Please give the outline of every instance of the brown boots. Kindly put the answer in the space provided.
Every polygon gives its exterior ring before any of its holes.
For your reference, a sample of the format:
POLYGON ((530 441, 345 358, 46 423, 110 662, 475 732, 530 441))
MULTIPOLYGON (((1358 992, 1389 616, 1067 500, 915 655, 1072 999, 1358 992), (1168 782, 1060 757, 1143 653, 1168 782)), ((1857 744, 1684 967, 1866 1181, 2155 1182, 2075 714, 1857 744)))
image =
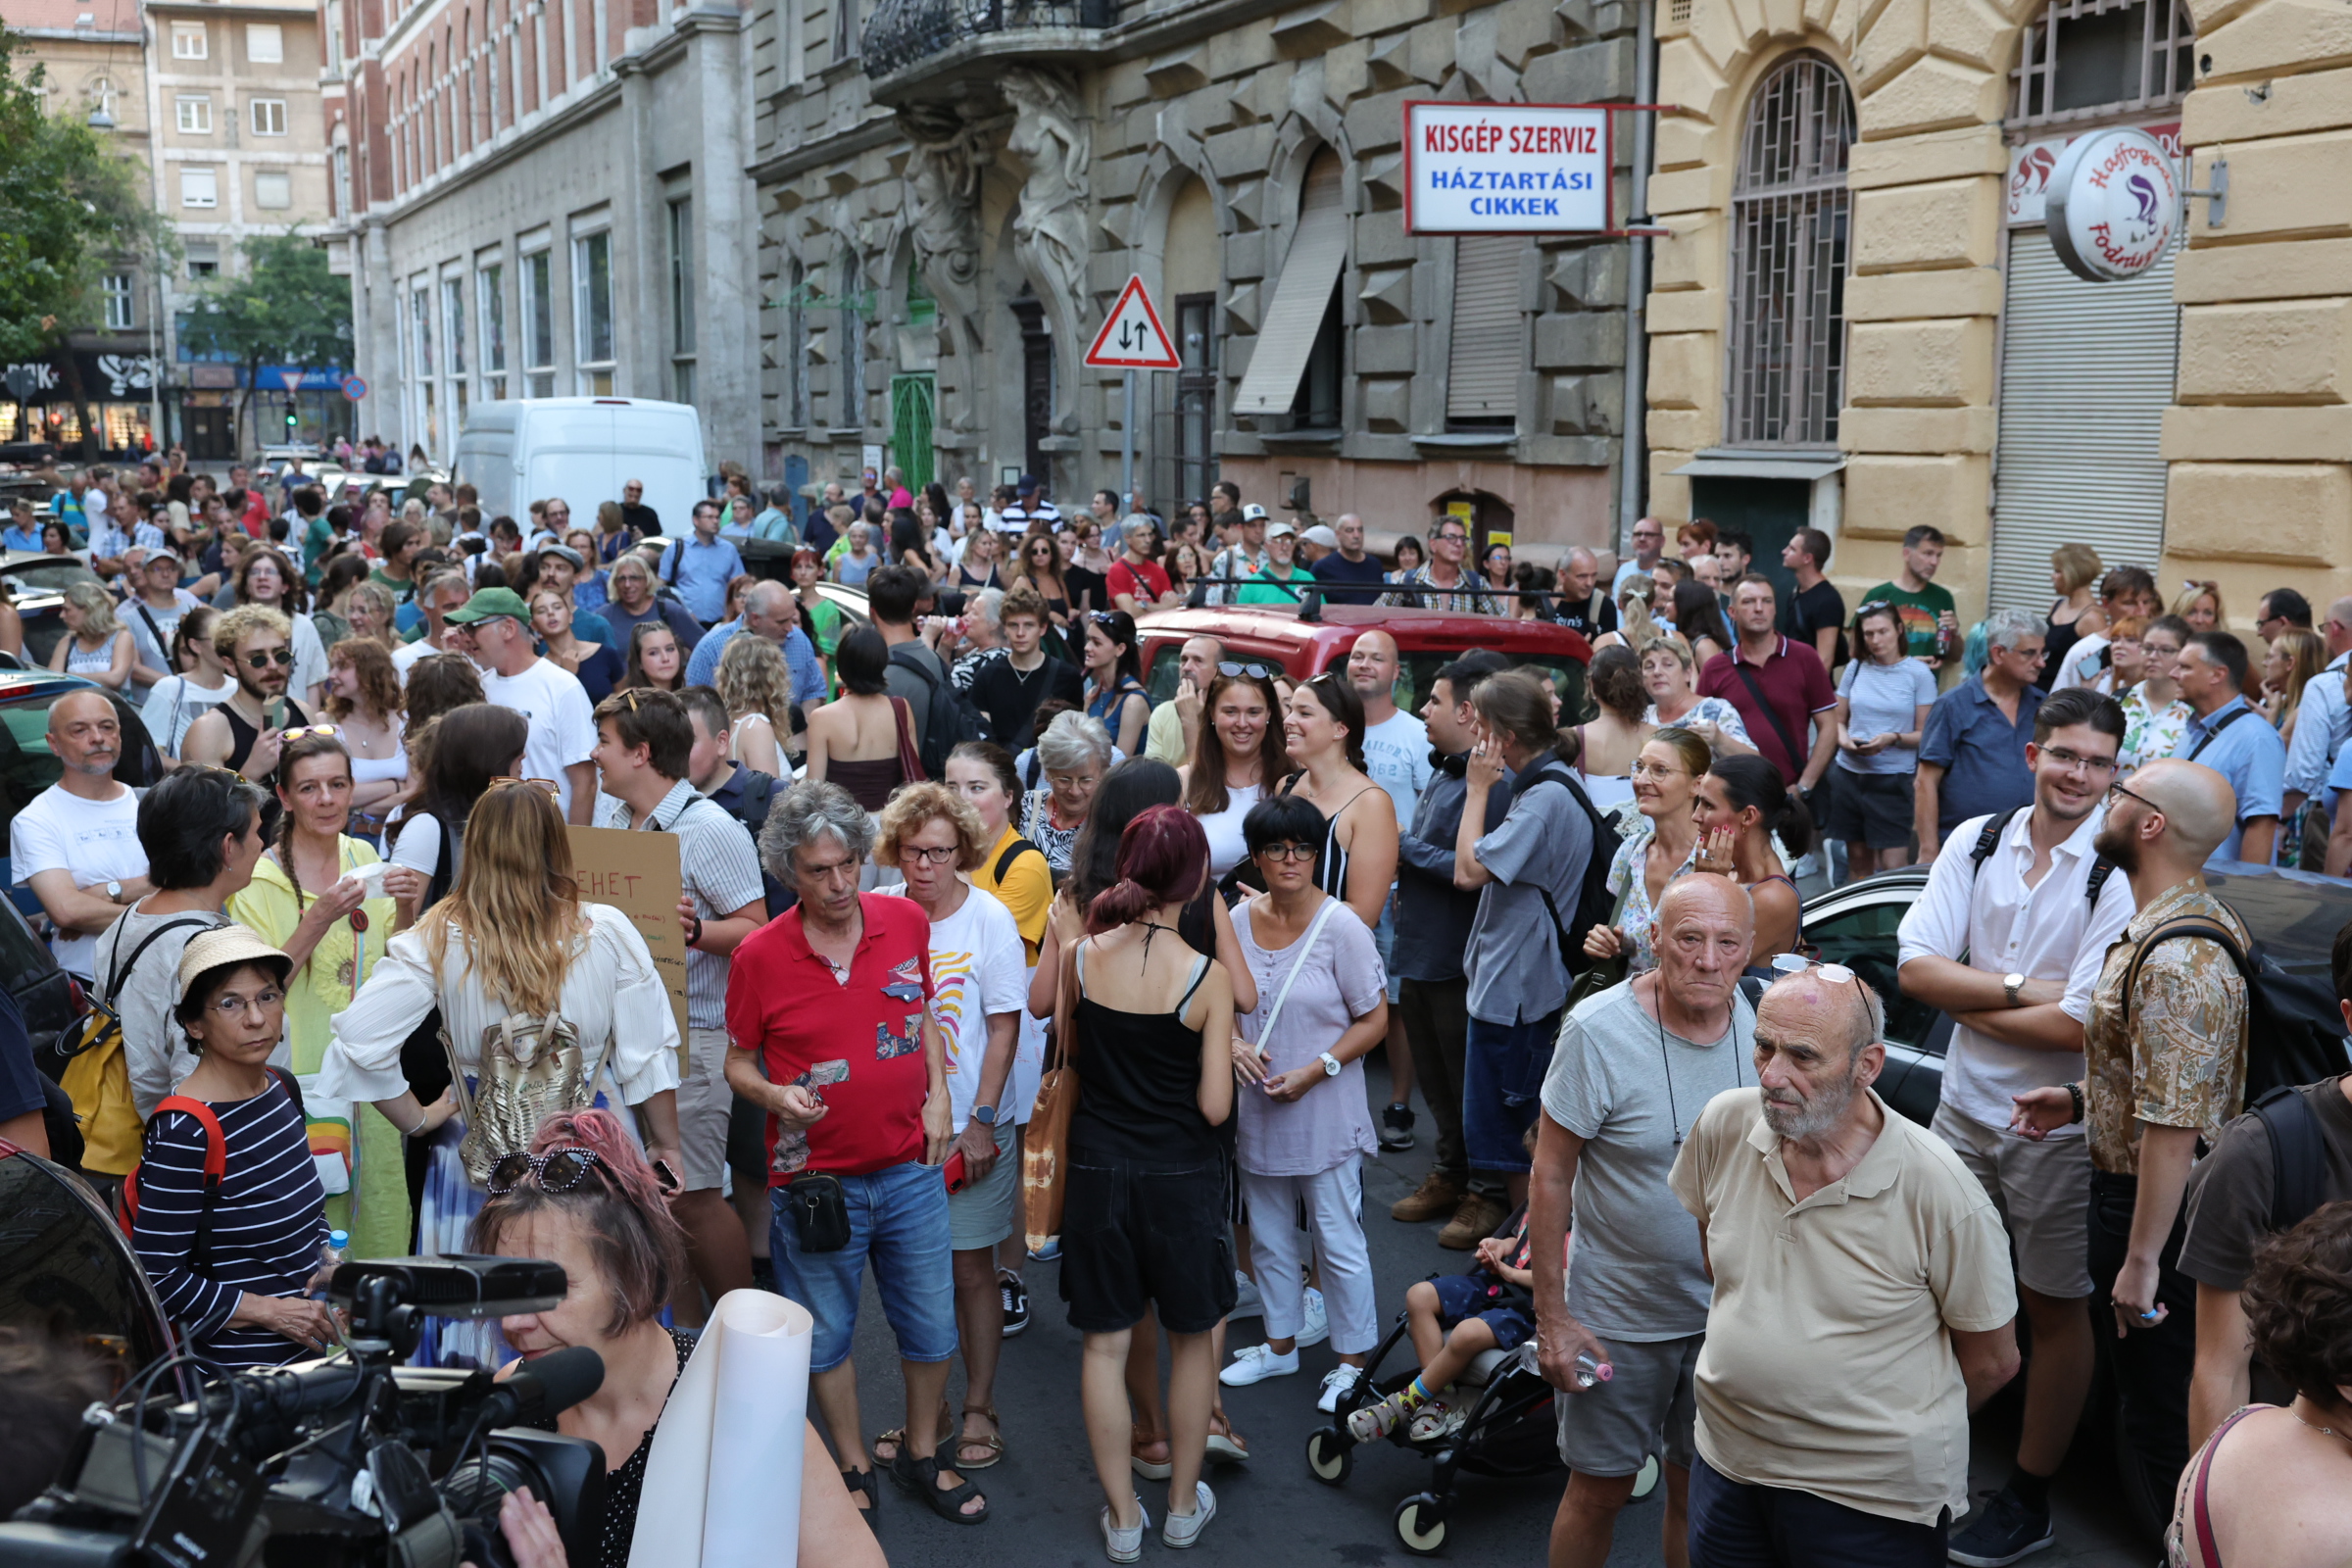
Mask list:
POLYGON ((1440 1245, 1451 1250, 1469 1250, 1493 1233, 1508 1214, 1507 1205, 1498 1198, 1471 1193, 1465 1178, 1434 1169, 1414 1193, 1393 1204, 1391 1211, 1392 1219, 1407 1223, 1420 1223, 1450 1215, 1440 1235, 1440 1245))

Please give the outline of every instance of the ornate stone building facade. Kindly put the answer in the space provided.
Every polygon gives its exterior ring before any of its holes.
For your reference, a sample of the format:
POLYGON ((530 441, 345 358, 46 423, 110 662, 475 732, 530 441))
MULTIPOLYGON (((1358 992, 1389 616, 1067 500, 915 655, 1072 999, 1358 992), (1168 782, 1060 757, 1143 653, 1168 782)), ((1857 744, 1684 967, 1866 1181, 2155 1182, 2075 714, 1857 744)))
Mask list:
POLYGON ((855 16, 825 0, 766 0, 753 12, 764 434, 774 459, 801 483, 854 475, 876 444, 904 466, 989 483, 1028 470, 1048 479, 1065 507, 1120 479, 1125 409, 1121 376, 1080 363, 1128 276, 1142 275, 1184 358, 1183 369, 1143 375, 1136 410, 1139 484, 1162 509, 1202 496, 1219 475, 1279 513, 1298 492, 1317 514, 1360 511, 1376 532, 1421 532, 1449 506, 1526 544, 1608 541, 1617 532, 1629 248, 1623 240, 1416 238, 1403 228, 1402 104, 1415 98, 1579 102, 1632 99, 1637 80, 1637 10, 1625 0, 1507 0, 1475 8, 1419 0, 1338 0, 1305 8, 1248 0, 1114 7, 1109 0, 891 0, 855 16))

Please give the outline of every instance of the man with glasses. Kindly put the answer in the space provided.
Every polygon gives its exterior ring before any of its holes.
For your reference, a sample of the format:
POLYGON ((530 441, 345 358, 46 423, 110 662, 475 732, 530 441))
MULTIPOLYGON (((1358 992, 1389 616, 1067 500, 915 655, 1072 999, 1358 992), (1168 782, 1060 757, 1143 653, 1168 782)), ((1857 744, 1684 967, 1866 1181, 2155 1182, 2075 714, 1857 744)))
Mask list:
POLYGON ((2025 746, 2046 695, 2034 682, 2042 662, 2046 625, 2042 617, 2023 611, 2004 609, 1986 619, 1987 662, 1983 672, 1967 677, 1935 701, 1922 735, 1915 785, 1915 823, 1922 863, 1930 861, 1962 820, 2029 806, 2035 796, 2025 746))
POLYGON ((2114 699, 2074 687, 2040 704, 2026 758, 2034 792, 2032 808, 1969 818, 1956 826, 1900 927, 1899 971, 1903 995, 1948 1013, 1955 1023, 1943 1068, 1940 1103, 1932 1126, 1984 1187, 2012 1238, 2021 1299, 2034 1342, 2016 1466, 2006 1486, 1952 1544, 1952 1561, 1975 1566, 2008 1564, 2054 1542, 2047 1492, 2081 1417, 2095 1362, 2084 1191, 2091 1171, 2086 1144, 2071 1130, 2037 1143, 2010 1133, 2014 1097, 2080 1078, 2084 1025, 2105 955, 2133 913, 2130 882, 2091 850, 2107 786, 2114 779, 2127 718, 2114 699))
POLYGON ((2307 598, 2292 588, 2282 587, 2267 592, 2257 604, 2256 632, 2267 642, 2274 640, 2283 631, 2289 629, 2311 630, 2313 626, 2313 610, 2307 598))
MULTIPOLYGON (((224 612, 213 627, 214 646, 237 684, 235 690, 193 721, 182 744, 181 764, 211 764, 236 771, 268 792, 273 790, 284 731, 315 723, 314 715, 287 692, 294 656, 291 650, 292 625, 283 614, 266 606, 248 605, 224 612)), ((278 808, 273 796, 264 802, 265 828, 273 832, 278 808)))
POLYGON ((2251 664, 2244 643, 2230 632, 2213 631, 2191 635, 2175 663, 2175 681, 2192 712, 2174 755, 2216 770, 2229 782, 2236 801, 2236 823, 2212 852, 2215 860, 2268 864, 2272 858, 2281 811, 2285 748, 2276 729, 2242 696, 2251 664))
POLYGON ((1430 535, 1430 562, 1403 574, 1395 590, 1383 597, 1381 603, 1388 608, 1426 608, 1453 613, 1494 613, 1495 603, 1464 565, 1469 536, 1462 519, 1449 514, 1438 519, 1430 535))
POLYGON ((1638 573, 1648 574, 1663 557, 1664 531, 1662 522, 1655 517, 1645 516, 1636 521, 1629 539, 1635 555, 1620 564, 1612 579, 1610 598, 1615 603, 1628 578, 1638 573))
POLYGON ((141 694, 175 671, 172 665, 170 651, 177 625, 186 612, 201 605, 197 596, 179 587, 180 561, 169 552, 144 557, 124 577, 125 597, 118 618, 129 628, 138 657, 130 673, 130 687, 141 694))
POLYGON ((466 628, 473 641, 485 701, 509 707, 525 715, 529 725, 524 760, 524 774, 557 781, 559 804, 570 823, 589 825, 595 795, 595 765, 590 760, 599 740, 587 692, 575 675, 538 655, 524 601, 511 589, 500 587, 475 591, 464 606, 444 617, 448 624, 466 628))
MULTIPOLYGON (((2321 675, 2308 682, 2298 708, 2282 778, 2282 814, 2291 820, 2324 794, 2330 770, 2348 735, 2352 735, 2352 707, 2345 698, 2345 671, 2352 662, 2352 596, 2331 603, 2318 630, 2326 642, 2330 659, 2321 675)), ((2312 843, 2324 830, 2307 827, 2304 843, 2312 843)))
POLYGON ((623 689, 594 710, 599 740, 591 757, 601 780, 599 827, 675 834, 683 887, 677 913, 686 946, 688 1064, 679 1079, 677 1101, 682 1188, 670 1205, 686 1236, 695 1271, 712 1300, 753 1284, 749 1244, 741 1221, 724 1197, 727 1144, 734 1098, 725 1077, 725 1004, 731 954, 766 920, 764 885, 752 840, 724 808, 701 795, 689 779, 695 730, 683 701, 667 691, 623 689))

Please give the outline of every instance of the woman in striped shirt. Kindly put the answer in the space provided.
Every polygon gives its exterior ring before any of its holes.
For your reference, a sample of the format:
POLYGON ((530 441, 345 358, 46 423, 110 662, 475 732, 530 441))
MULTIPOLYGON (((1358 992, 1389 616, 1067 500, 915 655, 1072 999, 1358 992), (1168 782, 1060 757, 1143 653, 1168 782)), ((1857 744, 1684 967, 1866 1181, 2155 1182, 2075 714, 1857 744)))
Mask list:
POLYGON ((180 999, 174 1013, 200 1062, 149 1123, 137 1182, 134 1246, 167 1312, 181 1328, 192 1350, 224 1367, 274 1366, 323 1349, 336 1332, 326 1305, 305 1298, 321 1266, 324 1195, 311 1155, 305 1120, 288 1076, 266 1065, 282 1035, 288 957, 243 926, 233 924, 201 933, 188 944, 179 968, 180 999), (206 1166, 214 1136, 194 1106, 201 1103, 217 1121, 226 1168, 214 1199, 206 1202, 206 1166))

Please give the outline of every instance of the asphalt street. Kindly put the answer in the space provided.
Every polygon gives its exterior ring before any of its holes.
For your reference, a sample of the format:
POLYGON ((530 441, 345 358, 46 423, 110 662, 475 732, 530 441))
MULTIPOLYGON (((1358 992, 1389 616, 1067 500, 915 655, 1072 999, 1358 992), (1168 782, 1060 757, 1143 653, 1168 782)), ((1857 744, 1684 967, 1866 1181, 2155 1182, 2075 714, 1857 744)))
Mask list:
MULTIPOLYGON (((998 1465, 971 1475, 990 1497, 992 1517, 977 1528, 951 1525, 885 1479, 881 1487, 880 1538, 894 1568, 1026 1568, 1104 1562, 1097 1521, 1102 1498, 1087 1451, 1077 1394, 1081 1337, 1066 1324, 1053 1264, 1032 1264, 1027 1272, 1034 1307, 1029 1331, 1005 1344, 997 1386, 1007 1454, 998 1465)), ((1252 1452, 1249 1463, 1209 1471, 1220 1511, 1198 1545, 1181 1558, 1157 1540, 1166 1484, 1138 1484, 1155 1526, 1146 1539, 1145 1559, 1293 1568, 1383 1568, 1421 1560, 1403 1548, 1393 1525, 1397 1503, 1430 1485, 1429 1462, 1384 1443, 1360 1448, 1347 1484, 1328 1488, 1310 1477, 1303 1454, 1309 1432, 1329 1420, 1313 1407, 1321 1375, 1337 1362, 1327 1345, 1303 1351, 1299 1374, 1226 1393, 1226 1408, 1252 1452)), ((1541 1564, 1565 1470, 1536 1480, 1462 1479, 1442 1560, 1517 1565, 1541 1564)), ((1405 1226, 1387 1217, 1390 1204, 1415 1188, 1428 1167, 1430 1134, 1424 1112, 1416 1150, 1368 1161, 1364 1179, 1366 1224, 1385 1318, 1400 1308, 1405 1288, 1432 1272, 1462 1270, 1468 1257, 1437 1246, 1438 1223, 1405 1226)), ((2029 1563, 2092 1568, 2148 1568, 2161 1554, 2125 1526, 2102 1453, 2085 1438, 2053 1488, 2061 1542, 2029 1563)), ((894 1344, 869 1280, 856 1342, 866 1439, 903 1421, 904 1405, 894 1344)), ((1989 1405, 1978 1420, 1975 1485, 1989 1490, 2005 1478, 2015 1431, 2014 1391, 1989 1405)), ((1650 1568, 1658 1563, 1662 1491, 1623 1513, 1610 1568, 1650 1568)), ((1236 1324, 1227 1351, 1260 1338, 1257 1319, 1236 1324)), ((1377 1054, 1370 1063, 1376 1104, 1385 1102, 1386 1075, 1377 1054)), ((949 1380, 950 1406, 961 1405, 961 1366, 949 1380)))

